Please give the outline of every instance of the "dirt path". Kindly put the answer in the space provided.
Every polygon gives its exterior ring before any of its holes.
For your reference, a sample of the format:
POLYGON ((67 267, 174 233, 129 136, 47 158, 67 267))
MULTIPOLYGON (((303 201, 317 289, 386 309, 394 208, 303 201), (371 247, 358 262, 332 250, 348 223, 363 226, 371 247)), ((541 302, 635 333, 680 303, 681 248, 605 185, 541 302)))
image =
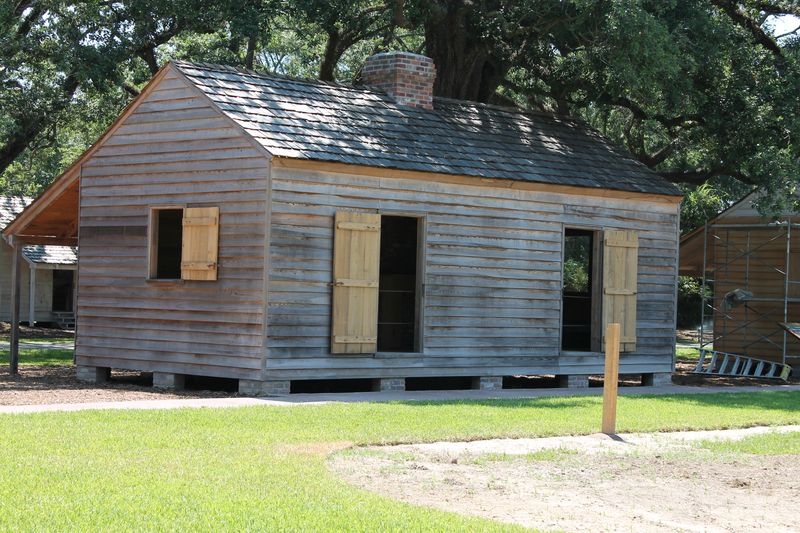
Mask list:
POLYGON ((753 428, 745 430, 626 435, 616 442, 605 436, 570 437, 481 441, 470 443, 445 443, 363 448, 334 455, 329 465, 340 475, 355 485, 405 501, 546 530, 585 531, 798 531, 800 512, 800 456, 757 456, 715 453, 692 446, 692 440, 715 438, 739 438, 769 431, 800 431, 800 426, 780 428, 753 428))

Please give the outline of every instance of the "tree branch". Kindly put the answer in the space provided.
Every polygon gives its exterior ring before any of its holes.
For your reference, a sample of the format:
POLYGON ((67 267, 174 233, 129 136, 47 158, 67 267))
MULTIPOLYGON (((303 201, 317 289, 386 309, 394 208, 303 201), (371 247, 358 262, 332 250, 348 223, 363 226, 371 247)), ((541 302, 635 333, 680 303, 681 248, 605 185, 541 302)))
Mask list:
POLYGON ((761 28, 759 23, 753 20, 740 10, 736 4, 730 0, 711 0, 712 4, 718 7, 735 23, 749 32, 754 37, 755 41, 781 59, 785 59, 783 51, 774 39, 761 28))

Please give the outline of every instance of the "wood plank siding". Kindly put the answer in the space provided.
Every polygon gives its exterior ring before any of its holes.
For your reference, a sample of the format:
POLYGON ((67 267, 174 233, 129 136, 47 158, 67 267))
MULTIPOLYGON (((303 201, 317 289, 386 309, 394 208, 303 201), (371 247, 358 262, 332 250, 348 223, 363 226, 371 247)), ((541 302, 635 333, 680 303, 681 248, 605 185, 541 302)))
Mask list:
POLYGON ((80 260, 79 265, 77 363, 83 365, 237 378, 260 379, 264 352, 264 271, 267 228, 269 156, 184 79, 167 68, 163 77, 81 166, 80 223, 80 260), (219 238, 218 279, 214 281, 148 281, 148 212, 153 206, 219 207, 219 238))
MULTIPOLYGON (((746 306, 741 305, 728 310, 714 313, 714 335, 720 337, 713 343, 716 350, 782 362, 784 341, 786 337, 787 363, 796 364, 800 358, 800 343, 777 324, 784 320, 784 295, 788 293, 787 321, 796 321, 800 315, 800 230, 793 228, 789 269, 789 283, 786 287, 787 232, 784 226, 737 229, 713 226, 709 231, 708 264, 713 270, 708 278, 714 280, 714 303, 718 310, 726 294, 736 289, 751 291, 753 298, 746 306)), ((730 215, 721 220, 719 224, 763 224, 764 220, 749 216, 742 217, 730 215)), ((743 207, 733 214, 749 214, 743 207)))
POLYGON ((377 168, 374 176, 276 166, 272 168, 272 205, 269 265, 266 379, 304 379, 535 374, 590 374, 603 372, 603 355, 596 353, 560 353, 562 251, 563 227, 636 231, 639 241, 636 350, 621 355, 621 373, 672 372, 673 362, 677 265, 678 204, 647 200, 646 195, 635 195, 637 199, 612 199, 590 194, 567 194, 513 189, 504 181, 493 187, 471 178, 459 184, 423 179, 385 178, 377 168), (334 215, 342 210, 422 217, 424 228, 423 350, 419 353, 380 353, 373 355, 331 355, 331 297, 334 215))
MULTIPOLYGON (((0 321, 11 321, 11 265, 13 257, 13 249, 4 242, 0 242, 0 321)), ((53 274, 51 269, 40 269, 36 271, 35 312, 35 319, 40 322, 48 322, 53 320, 52 309, 52 286, 53 274)), ((22 261, 20 288, 20 311, 21 321, 27 322, 29 317, 29 293, 30 267, 27 261, 22 261)))

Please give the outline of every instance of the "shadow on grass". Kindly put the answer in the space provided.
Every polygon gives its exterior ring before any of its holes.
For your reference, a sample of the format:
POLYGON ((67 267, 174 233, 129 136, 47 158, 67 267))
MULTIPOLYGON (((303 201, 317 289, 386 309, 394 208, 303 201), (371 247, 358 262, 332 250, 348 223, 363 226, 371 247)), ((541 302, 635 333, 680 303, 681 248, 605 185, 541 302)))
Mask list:
MULTIPOLYGON (((647 400, 662 403, 674 403, 682 409, 686 409, 692 406, 739 409, 744 408, 800 412, 800 391, 765 390, 767 391, 733 393, 722 392, 716 393, 656 395, 650 394, 620 396, 619 402, 627 402, 633 400, 647 400)), ((561 409, 573 407, 583 407, 598 406, 602 404, 602 397, 597 396, 549 397, 513 399, 457 400, 433 400, 393 401, 388 403, 414 407, 449 406, 478 406, 498 408, 518 408, 561 409)))
MULTIPOLYGON (((19 364, 22 365, 50 366, 63 365, 72 365, 74 349, 20 349, 19 364)), ((7 349, 0 351, 0 364, 8 365, 10 361, 10 353, 7 349)))

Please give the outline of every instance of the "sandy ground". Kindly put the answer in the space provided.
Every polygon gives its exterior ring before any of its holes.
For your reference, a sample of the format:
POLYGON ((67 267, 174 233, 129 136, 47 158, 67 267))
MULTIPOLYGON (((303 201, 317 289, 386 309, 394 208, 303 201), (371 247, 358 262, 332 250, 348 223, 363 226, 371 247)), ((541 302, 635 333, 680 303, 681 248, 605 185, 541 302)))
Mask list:
POLYGON ((112 380, 101 385, 79 382, 75 376, 75 368, 71 366, 31 366, 21 365, 19 376, 10 376, 7 365, 0 367, 0 405, 27 405, 142 400, 157 400, 187 398, 208 398, 237 396, 234 392, 226 391, 188 390, 173 392, 155 391, 151 386, 151 376, 136 372, 116 371, 112 372, 112 380))
POLYGON ((798 531, 800 515, 800 455, 760 456, 715 453, 692 445, 693 440, 716 438, 734 439, 769 431, 800 431, 800 426, 777 428, 752 428, 744 430, 623 435, 616 440, 602 435, 540 439, 519 439, 359 448, 332 455, 329 466, 352 484, 408 502, 545 530, 666 532, 671 531, 798 531))

